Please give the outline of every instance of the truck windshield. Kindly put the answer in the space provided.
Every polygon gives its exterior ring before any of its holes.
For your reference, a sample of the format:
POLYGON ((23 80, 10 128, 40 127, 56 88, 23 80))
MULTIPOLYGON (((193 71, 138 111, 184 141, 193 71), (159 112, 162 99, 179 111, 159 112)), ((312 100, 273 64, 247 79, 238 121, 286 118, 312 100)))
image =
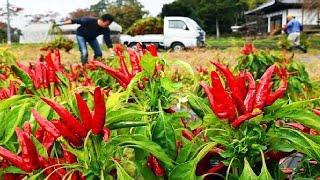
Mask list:
POLYGON ((198 24, 197 22, 192 19, 187 19, 188 24, 189 23, 198 30, 202 30, 202 29, 198 24))

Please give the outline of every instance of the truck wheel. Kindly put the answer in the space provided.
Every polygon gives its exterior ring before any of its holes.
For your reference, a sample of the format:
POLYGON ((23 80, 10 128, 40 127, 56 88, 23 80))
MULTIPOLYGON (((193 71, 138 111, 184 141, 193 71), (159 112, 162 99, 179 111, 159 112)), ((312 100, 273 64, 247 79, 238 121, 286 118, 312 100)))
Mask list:
POLYGON ((179 42, 175 42, 177 43, 173 43, 171 47, 174 52, 178 52, 184 50, 185 46, 181 43, 179 42))

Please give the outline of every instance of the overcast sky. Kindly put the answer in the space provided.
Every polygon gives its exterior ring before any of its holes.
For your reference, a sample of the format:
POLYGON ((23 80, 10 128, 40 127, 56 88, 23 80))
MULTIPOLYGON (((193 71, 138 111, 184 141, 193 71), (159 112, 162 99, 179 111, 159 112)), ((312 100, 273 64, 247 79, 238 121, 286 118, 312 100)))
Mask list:
MULTIPOLYGON (((24 14, 34 14, 45 13, 49 11, 52 11, 57 12, 63 16, 67 16, 68 14, 76 9, 81 8, 86 8, 93 4, 97 3, 100 0, 9 0, 11 4, 24 8, 24 14)), ((162 8, 163 4, 169 3, 175 1, 173 0, 137 0, 139 1, 144 5, 145 9, 149 11, 150 15, 154 16, 160 13, 162 8)), ((22 26, 23 22, 21 17, 13 20, 12 23, 13 26, 22 26)), ((6 1, 7 0, 1 0, 0 3, 0 7, 5 7, 6 1)))

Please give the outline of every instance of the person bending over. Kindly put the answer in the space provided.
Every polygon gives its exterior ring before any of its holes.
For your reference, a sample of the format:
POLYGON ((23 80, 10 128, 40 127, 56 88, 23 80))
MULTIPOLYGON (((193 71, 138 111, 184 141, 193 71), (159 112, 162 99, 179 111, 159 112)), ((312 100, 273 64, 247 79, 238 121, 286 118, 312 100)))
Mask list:
POLYGON ((97 38, 97 36, 102 35, 105 42, 110 51, 111 54, 113 54, 112 47, 112 41, 111 41, 109 25, 113 22, 114 19, 112 15, 108 14, 105 14, 98 18, 94 17, 84 17, 76 19, 70 19, 56 25, 60 26, 70 24, 80 24, 76 31, 76 37, 81 55, 81 61, 84 66, 88 61, 88 55, 87 42, 93 50, 94 52, 94 59, 102 57, 102 52, 99 44, 97 38))

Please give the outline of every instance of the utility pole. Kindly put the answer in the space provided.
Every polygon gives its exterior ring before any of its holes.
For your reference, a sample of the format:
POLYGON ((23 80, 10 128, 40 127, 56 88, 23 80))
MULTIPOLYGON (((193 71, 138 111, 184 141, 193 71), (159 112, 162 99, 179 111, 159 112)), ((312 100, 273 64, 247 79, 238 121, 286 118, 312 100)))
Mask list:
POLYGON ((9 4, 9 0, 7 0, 7 43, 10 44, 11 44, 11 37, 10 22, 10 13, 9 4))

